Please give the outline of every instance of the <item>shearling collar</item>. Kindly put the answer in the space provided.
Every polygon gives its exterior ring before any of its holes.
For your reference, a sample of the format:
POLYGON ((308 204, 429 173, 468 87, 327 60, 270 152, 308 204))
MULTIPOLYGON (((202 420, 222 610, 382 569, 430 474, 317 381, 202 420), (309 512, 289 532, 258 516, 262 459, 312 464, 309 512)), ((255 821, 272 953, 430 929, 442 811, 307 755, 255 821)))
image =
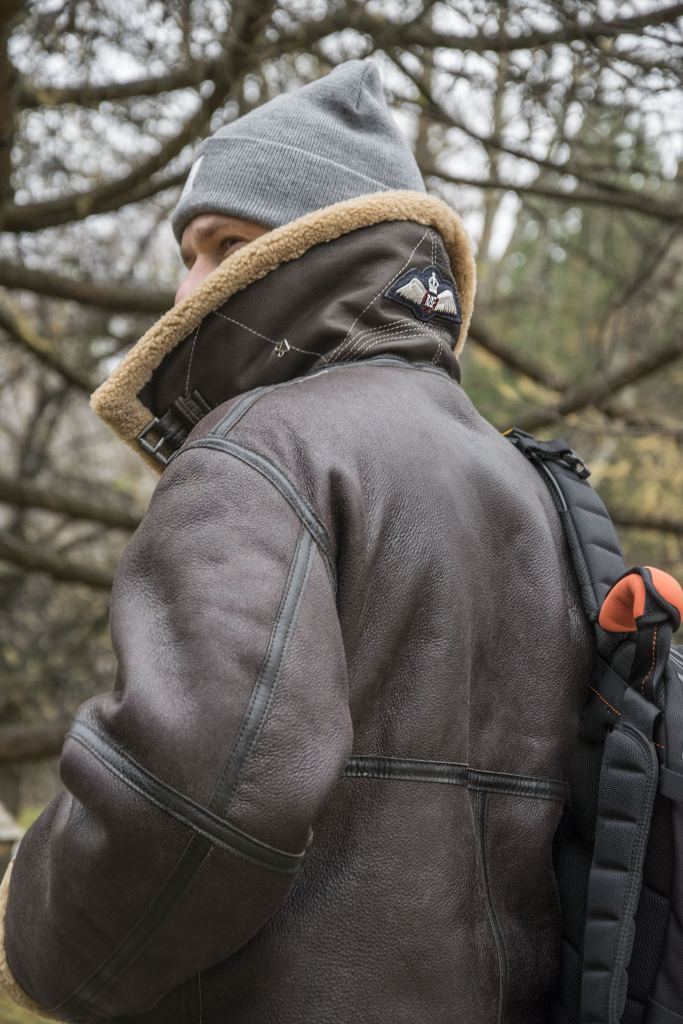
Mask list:
POLYGON ((91 397, 91 408, 157 472, 163 471, 166 455, 181 444, 194 422, 216 405, 261 385, 278 383, 327 365, 389 352, 442 367, 456 380, 461 379, 457 358, 464 344, 473 306, 475 269, 469 240, 456 213, 438 198, 410 189, 369 194, 329 206, 261 235, 228 257, 197 289, 154 324, 91 397), (436 312, 429 305, 439 296, 436 312))

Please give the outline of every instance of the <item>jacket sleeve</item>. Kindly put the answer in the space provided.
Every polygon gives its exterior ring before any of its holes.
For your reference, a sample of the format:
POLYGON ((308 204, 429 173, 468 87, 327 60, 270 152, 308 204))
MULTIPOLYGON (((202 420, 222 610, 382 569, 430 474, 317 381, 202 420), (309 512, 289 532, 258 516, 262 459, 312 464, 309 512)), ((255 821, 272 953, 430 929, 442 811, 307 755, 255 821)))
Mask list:
POLYGON ((187 979, 236 952, 276 911, 294 883, 314 839, 312 823, 340 778, 352 744, 345 657, 335 595, 334 558, 326 528, 278 469, 208 448, 194 447, 180 453, 165 470, 144 517, 117 565, 111 597, 109 628, 118 666, 112 691, 89 699, 78 708, 61 752, 60 774, 64 787, 23 836, 5 884, 4 951, 0 982, 12 997, 61 1020, 97 1020, 144 1012, 187 979))

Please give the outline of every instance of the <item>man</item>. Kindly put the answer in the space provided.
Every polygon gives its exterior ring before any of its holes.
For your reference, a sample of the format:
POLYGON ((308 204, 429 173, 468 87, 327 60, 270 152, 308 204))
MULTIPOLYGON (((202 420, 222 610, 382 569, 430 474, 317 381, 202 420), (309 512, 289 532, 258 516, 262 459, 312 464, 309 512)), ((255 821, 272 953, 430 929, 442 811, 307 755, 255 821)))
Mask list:
POLYGON ((415 160, 388 112, 375 62, 351 60, 318 81, 256 109, 203 142, 171 222, 189 270, 174 307, 146 333, 91 399, 94 410, 162 476, 146 514, 119 562, 112 591, 111 635, 119 666, 112 693, 96 695, 78 708, 59 761, 65 788, 27 832, 5 881, 4 985, 13 998, 61 1020, 217 1024, 541 1024, 557 979, 562 929, 551 857, 592 650, 555 508, 535 470, 473 407, 460 385, 459 361, 473 304, 474 266, 468 238, 455 211, 426 192, 415 160))

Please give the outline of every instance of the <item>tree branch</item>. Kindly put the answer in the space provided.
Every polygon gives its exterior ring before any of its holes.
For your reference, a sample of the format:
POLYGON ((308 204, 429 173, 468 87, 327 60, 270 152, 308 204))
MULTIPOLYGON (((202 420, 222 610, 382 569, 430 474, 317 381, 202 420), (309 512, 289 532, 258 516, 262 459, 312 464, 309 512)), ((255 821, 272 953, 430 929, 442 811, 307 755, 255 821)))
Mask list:
POLYGON ((590 374, 563 397, 556 407, 544 410, 534 409, 527 412, 522 411, 515 418, 514 426, 531 432, 545 425, 588 406, 599 407, 602 403, 611 398, 620 390, 654 373, 680 358, 683 353, 683 337, 659 346, 654 352, 640 352, 630 358, 621 366, 600 375, 590 374))
MULTIPOLYGON (((553 174, 572 177, 582 184, 596 190, 600 203, 609 202, 601 190, 608 192, 613 205, 618 200, 623 200, 623 205, 631 209, 635 203, 637 209, 641 210, 643 199, 647 204, 652 197, 643 196, 636 191, 622 188, 614 183, 588 173, 585 169, 569 161, 559 164, 547 157, 534 156, 520 148, 504 142, 497 131, 484 135, 476 131, 447 111, 438 103, 422 77, 409 70, 400 58, 401 48, 395 47, 390 55, 401 72, 409 78, 418 90, 421 98, 418 102, 431 119, 447 128, 453 128, 462 132, 483 147, 487 152, 491 149, 530 163, 553 174)), ((666 204, 665 209, 667 216, 673 204, 666 204)), ((566 138, 555 140, 566 143, 566 138)), ((646 212, 652 212, 648 204, 646 212)), ((558 195, 567 195, 559 190, 558 195)))
POLYGON ((13 340, 24 347, 51 369, 56 371, 69 383, 89 396, 96 385, 80 371, 67 365, 57 353, 49 342, 38 336, 19 314, 6 304, 0 302, 0 328, 4 329, 13 340))
POLYGON ((553 372, 527 355, 521 354, 496 338, 480 323, 478 319, 474 318, 468 331, 468 337, 477 344, 511 369, 522 374, 531 380, 550 390, 559 391, 565 391, 566 383, 555 376, 553 372))
POLYGON ((23 0, 6 0, 0 21, 0 206, 11 200, 13 193, 11 182, 12 163, 11 155, 14 138, 16 100, 16 72, 9 58, 8 49, 9 38, 15 26, 18 17, 23 11, 23 0))
POLYGON ((174 69, 161 75, 144 77, 122 82, 113 82, 100 85, 85 84, 77 86, 59 88, 33 83, 24 77, 20 79, 18 90, 19 105, 24 109, 35 109, 73 103, 81 107, 96 106, 103 102, 114 102, 142 96, 147 97, 185 88, 198 88, 203 81, 213 79, 220 64, 215 60, 174 69))
POLYGON ((537 30, 512 34, 508 30, 490 35, 483 34, 467 36, 451 33, 437 33, 419 19, 406 23, 388 22, 356 6, 351 13, 345 10, 345 27, 370 34, 379 46, 384 46, 386 42, 406 46, 416 45, 431 48, 442 48, 480 53, 488 52, 505 53, 528 49, 537 49, 555 45, 576 42, 596 43, 599 39, 612 39, 624 34, 633 33, 645 28, 674 22, 683 16, 683 3, 675 3, 646 12, 609 21, 598 19, 585 26, 574 21, 568 22, 553 30, 547 31, 537 30))
POLYGON ((91 215, 117 209, 128 203, 137 201, 183 180, 187 175, 163 176, 160 182, 151 183, 150 179, 161 170, 206 128, 212 115, 223 103, 230 91, 249 69, 252 62, 262 58, 254 42, 265 16, 270 10, 273 0, 251 1, 234 10, 228 46, 220 64, 215 89, 211 96, 203 100, 198 110, 187 120, 178 133, 159 147, 157 153, 138 164, 123 176, 82 193, 72 194, 48 201, 4 208, 0 212, 0 229, 8 231, 33 231, 81 220, 91 215))
POLYGON ((578 189, 568 192, 536 182, 520 185, 492 178, 486 179, 476 179, 453 175, 439 169, 434 165, 422 166, 422 171, 425 176, 433 176, 452 184, 485 189, 501 189, 515 192, 519 195, 532 194, 577 205, 584 204, 633 210, 669 222, 680 222, 683 218, 683 208, 680 203, 660 201, 651 196, 632 192, 606 190, 590 192, 578 189))
POLYGON ((114 494, 110 499, 94 501, 88 498, 80 498, 55 491, 51 485, 43 485, 13 479, 0 475, 0 501, 23 507, 42 509, 66 515, 73 519, 82 519, 102 524, 109 527, 130 531, 134 531, 140 523, 141 515, 115 506, 121 500, 114 494))
POLYGON ((125 181, 131 185, 119 193, 112 185, 121 183, 124 179, 86 192, 44 202, 10 206, 0 210, 0 230, 13 232, 32 231, 82 220, 91 215, 115 211, 128 204, 141 201, 167 189, 176 187, 186 180, 189 168, 162 176, 153 176, 134 181, 135 173, 127 175, 125 181))
POLYGON ((57 756, 61 753, 66 734, 72 722, 63 721, 33 725, 15 724, 0 727, 0 764, 4 764, 37 760, 57 756))
POLYGON ((54 553, 48 552, 17 538, 4 531, 0 536, 0 559, 10 562, 32 572, 46 573, 57 581, 66 582, 81 583, 96 589, 110 590, 113 580, 113 571, 64 559, 54 553))
POLYGON ((0 260, 0 286, 10 289, 24 289, 38 294, 75 301, 85 305, 90 305, 119 312, 124 311, 158 314, 162 313, 173 305, 173 297, 172 293, 137 290, 115 286, 104 286, 88 280, 78 280, 50 272, 42 271, 18 265, 8 260, 0 260))

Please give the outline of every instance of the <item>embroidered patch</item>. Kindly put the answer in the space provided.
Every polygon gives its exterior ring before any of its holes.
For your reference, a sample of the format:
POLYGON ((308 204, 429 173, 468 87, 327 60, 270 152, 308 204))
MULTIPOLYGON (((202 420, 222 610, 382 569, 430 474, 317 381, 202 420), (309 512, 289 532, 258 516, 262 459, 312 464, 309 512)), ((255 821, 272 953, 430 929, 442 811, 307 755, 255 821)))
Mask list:
POLYGON ((437 266, 430 265, 423 269, 409 268, 385 293, 386 297, 411 309, 414 315, 422 321, 429 321, 438 316, 459 324, 462 320, 459 297, 454 282, 443 274, 437 266))

